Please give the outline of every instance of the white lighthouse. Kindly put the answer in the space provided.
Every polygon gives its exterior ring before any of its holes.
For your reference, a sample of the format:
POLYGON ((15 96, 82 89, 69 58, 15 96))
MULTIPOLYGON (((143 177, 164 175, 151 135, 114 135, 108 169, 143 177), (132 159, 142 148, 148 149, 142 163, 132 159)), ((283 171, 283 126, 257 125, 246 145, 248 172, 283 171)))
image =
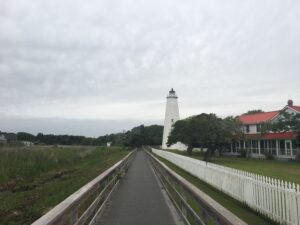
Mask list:
POLYGON ((164 126, 163 135, 162 148, 165 149, 171 149, 186 150, 186 146, 185 145, 181 143, 177 143, 169 147, 167 147, 168 135, 169 137, 172 127, 172 126, 176 121, 180 119, 179 116, 179 111, 178 104, 177 100, 178 98, 175 92, 172 87, 172 89, 169 92, 167 99, 165 115, 164 126))

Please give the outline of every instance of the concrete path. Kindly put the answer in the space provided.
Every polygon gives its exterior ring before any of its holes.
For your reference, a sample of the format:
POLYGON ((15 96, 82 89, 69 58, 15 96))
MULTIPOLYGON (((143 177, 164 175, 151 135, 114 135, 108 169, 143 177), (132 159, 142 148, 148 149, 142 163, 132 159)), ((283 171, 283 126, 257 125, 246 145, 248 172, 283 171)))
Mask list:
POLYGON ((126 174, 122 180, 103 213, 99 224, 104 225, 174 225, 175 223, 170 209, 166 202, 160 187, 155 176, 148 163, 146 153, 143 151, 137 151, 136 156, 126 174))

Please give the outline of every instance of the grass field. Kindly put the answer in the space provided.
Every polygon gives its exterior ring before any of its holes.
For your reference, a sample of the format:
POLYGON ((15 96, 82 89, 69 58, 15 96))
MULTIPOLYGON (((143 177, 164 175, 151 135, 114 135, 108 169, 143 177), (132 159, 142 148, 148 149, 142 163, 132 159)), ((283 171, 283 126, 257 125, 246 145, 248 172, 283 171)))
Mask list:
POLYGON ((15 224, 19 225, 24 224, 30 224, 38 218, 78 189, 125 156, 128 152, 121 148, 113 147, 108 149, 103 147, 41 147, 27 148, 15 147, 13 148, 0 148, 0 224, 15 224))
MULTIPOLYGON (((259 159, 247 158, 229 157, 214 157, 211 162, 221 165, 254 173, 275 178, 300 184, 300 162, 290 161, 269 160, 259 159)), ((195 152, 190 157, 202 160, 203 158, 200 152, 195 152)), ((171 151, 183 155, 188 156, 186 152, 178 151, 171 151)))
POLYGON ((247 223, 249 224, 262 225, 270 225, 275 224, 266 218, 260 215, 259 215, 248 207, 236 200, 223 193, 192 175, 186 172, 177 166, 170 162, 156 155, 156 157, 164 163, 170 168, 193 184, 212 198, 219 203, 236 215, 247 223))

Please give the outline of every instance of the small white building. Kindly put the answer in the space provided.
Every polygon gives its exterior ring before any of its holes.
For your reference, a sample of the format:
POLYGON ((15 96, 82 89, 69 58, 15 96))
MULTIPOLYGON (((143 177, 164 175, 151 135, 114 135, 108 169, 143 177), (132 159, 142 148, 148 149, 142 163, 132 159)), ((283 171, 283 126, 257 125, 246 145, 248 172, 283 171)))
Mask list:
POLYGON ((7 139, 6 138, 3 134, 0 134, 0 144, 7 143, 7 139))
POLYGON ((34 146, 34 143, 29 141, 21 141, 21 142, 24 146, 29 147, 34 146))
POLYGON ((111 147, 112 142, 107 142, 106 146, 109 147, 111 147))

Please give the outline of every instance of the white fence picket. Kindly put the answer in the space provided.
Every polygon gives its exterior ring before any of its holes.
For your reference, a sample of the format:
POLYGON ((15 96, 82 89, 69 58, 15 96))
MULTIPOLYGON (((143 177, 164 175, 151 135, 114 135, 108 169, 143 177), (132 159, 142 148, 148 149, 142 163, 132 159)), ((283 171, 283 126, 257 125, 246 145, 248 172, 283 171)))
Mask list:
POLYGON ((262 176, 255 174, 210 163, 169 152, 155 149, 151 149, 154 153, 164 158, 202 180, 234 198, 246 204, 251 208, 266 216, 272 220, 281 224, 300 225, 300 189, 299 184, 289 183, 268 177, 262 176))

